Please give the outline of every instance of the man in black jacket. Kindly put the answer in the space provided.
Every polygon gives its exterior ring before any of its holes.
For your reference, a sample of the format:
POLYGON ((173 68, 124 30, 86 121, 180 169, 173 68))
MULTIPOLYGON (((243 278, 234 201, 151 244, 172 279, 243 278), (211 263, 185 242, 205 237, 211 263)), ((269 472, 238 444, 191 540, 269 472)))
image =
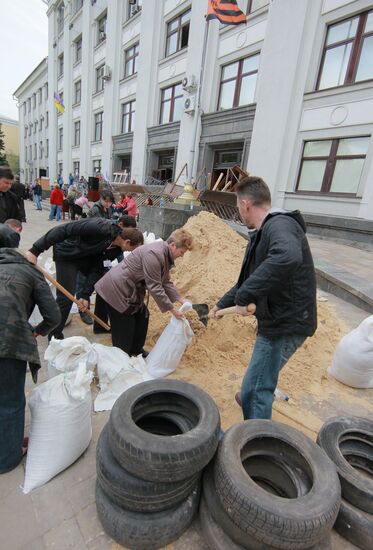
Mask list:
POLYGON ((14 193, 10 191, 14 178, 12 170, 7 166, 0 166, 0 223, 4 223, 7 219, 12 218, 22 221, 22 217, 20 211, 18 203, 18 198, 14 193))
MULTIPOLYGON (((77 272, 82 272, 86 277, 84 286, 76 298, 88 300, 94 289, 95 283, 103 276, 105 255, 109 248, 115 247, 119 256, 123 250, 132 250, 143 242, 143 234, 136 229, 131 228, 132 234, 128 234, 128 229, 124 230, 109 220, 95 218, 76 221, 55 227, 35 242, 31 248, 26 254, 30 262, 36 263, 38 255, 53 246, 53 256, 56 266, 56 278, 59 283, 72 294, 75 295, 77 272)), ((58 339, 63 339, 63 330, 71 308, 71 301, 63 294, 57 290, 57 303, 61 312, 61 322, 50 335, 58 339)))
POLYGON ((235 286, 228 291, 211 310, 210 317, 219 317, 218 310, 235 305, 238 315, 255 315, 258 323, 257 337, 248 369, 244 377, 240 393, 235 397, 242 406, 244 419, 262 418, 271 419, 273 397, 280 370, 307 337, 313 335, 317 327, 316 310, 316 281, 313 260, 305 233, 306 229, 304 221, 299 211, 287 212, 272 208, 269 188, 261 178, 247 177, 237 186, 237 205, 242 219, 248 228, 256 231, 247 248, 238 281, 235 286))

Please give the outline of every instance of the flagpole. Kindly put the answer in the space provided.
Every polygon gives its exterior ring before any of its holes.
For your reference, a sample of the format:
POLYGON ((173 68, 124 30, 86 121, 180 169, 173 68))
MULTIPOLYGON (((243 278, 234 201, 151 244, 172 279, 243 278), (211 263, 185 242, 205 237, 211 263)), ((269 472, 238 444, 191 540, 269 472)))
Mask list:
POLYGON ((201 108, 201 100, 203 81, 206 57, 207 45, 209 29, 209 20, 207 20, 205 25, 203 45, 202 55, 201 62, 200 75, 198 85, 197 95, 196 116, 195 115, 193 134, 188 166, 189 168, 189 172, 188 176, 191 183, 193 182, 196 175, 197 169, 196 157, 195 153, 198 146, 197 144, 198 128, 201 122, 202 109, 201 108))

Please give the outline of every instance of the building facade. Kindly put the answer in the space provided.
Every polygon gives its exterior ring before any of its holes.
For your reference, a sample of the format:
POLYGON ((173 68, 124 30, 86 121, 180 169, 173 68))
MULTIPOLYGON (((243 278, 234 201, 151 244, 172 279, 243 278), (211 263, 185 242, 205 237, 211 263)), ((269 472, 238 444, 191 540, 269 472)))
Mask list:
MULTIPOLYGON (((212 184, 232 166, 238 165, 253 174, 262 176, 271 188, 274 205, 288 209, 298 208, 305 212, 373 220, 373 1, 364 0, 238 0, 239 7, 248 14, 247 25, 223 26, 216 20, 205 23, 206 0, 51 0, 48 5, 49 47, 47 68, 49 89, 46 109, 49 113, 49 176, 53 181, 59 172, 66 178, 70 172, 87 178, 99 172, 109 180, 116 171, 128 171, 129 179, 141 184, 157 180, 193 179, 202 187, 210 173, 212 184), (62 99, 65 109, 61 114, 54 105, 54 92, 62 99)), ((28 97, 18 97, 20 102, 20 128, 29 123, 28 97), (21 119, 23 110, 27 120, 21 119)))

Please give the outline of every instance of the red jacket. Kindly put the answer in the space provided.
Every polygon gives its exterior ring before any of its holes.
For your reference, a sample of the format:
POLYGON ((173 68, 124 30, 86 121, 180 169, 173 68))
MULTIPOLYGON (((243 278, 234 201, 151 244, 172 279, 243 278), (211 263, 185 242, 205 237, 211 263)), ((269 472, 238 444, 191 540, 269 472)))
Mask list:
POLYGON ((134 217, 136 217, 137 213, 137 206, 135 201, 132 197, 127 199, 127 205, 124 210, 127 215, 134 217))
POLYGON ((57 205, 61 206, 63 205, 64 197, 63 192, 60 190, 62 189, 53 189, 50 195, 50 204, 53 205, 57 205))

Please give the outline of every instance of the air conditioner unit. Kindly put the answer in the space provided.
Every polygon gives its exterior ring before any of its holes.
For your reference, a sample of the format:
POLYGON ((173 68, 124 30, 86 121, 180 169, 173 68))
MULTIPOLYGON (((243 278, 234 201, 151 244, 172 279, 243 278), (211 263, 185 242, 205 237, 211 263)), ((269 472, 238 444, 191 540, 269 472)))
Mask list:
POLYGON ((192 114, 194 113, 195 109, 195 98, 193 97, 189 97, 184 100, 184 112, 191 115, 192 114))
POLYGON ((105 65, 104 70, 104 75, 103 73, 102 79, 106 81, 110 80, 112 75, 111 74, 111 70, 109 66, 107 65, 105 65))
POLYGON ((184 77, 182 81, 182 88, 186 91, 191 92, 196 90, 197 86, 197 84, 196 79, 194 75, 190 75, 190 77, 184 77))

